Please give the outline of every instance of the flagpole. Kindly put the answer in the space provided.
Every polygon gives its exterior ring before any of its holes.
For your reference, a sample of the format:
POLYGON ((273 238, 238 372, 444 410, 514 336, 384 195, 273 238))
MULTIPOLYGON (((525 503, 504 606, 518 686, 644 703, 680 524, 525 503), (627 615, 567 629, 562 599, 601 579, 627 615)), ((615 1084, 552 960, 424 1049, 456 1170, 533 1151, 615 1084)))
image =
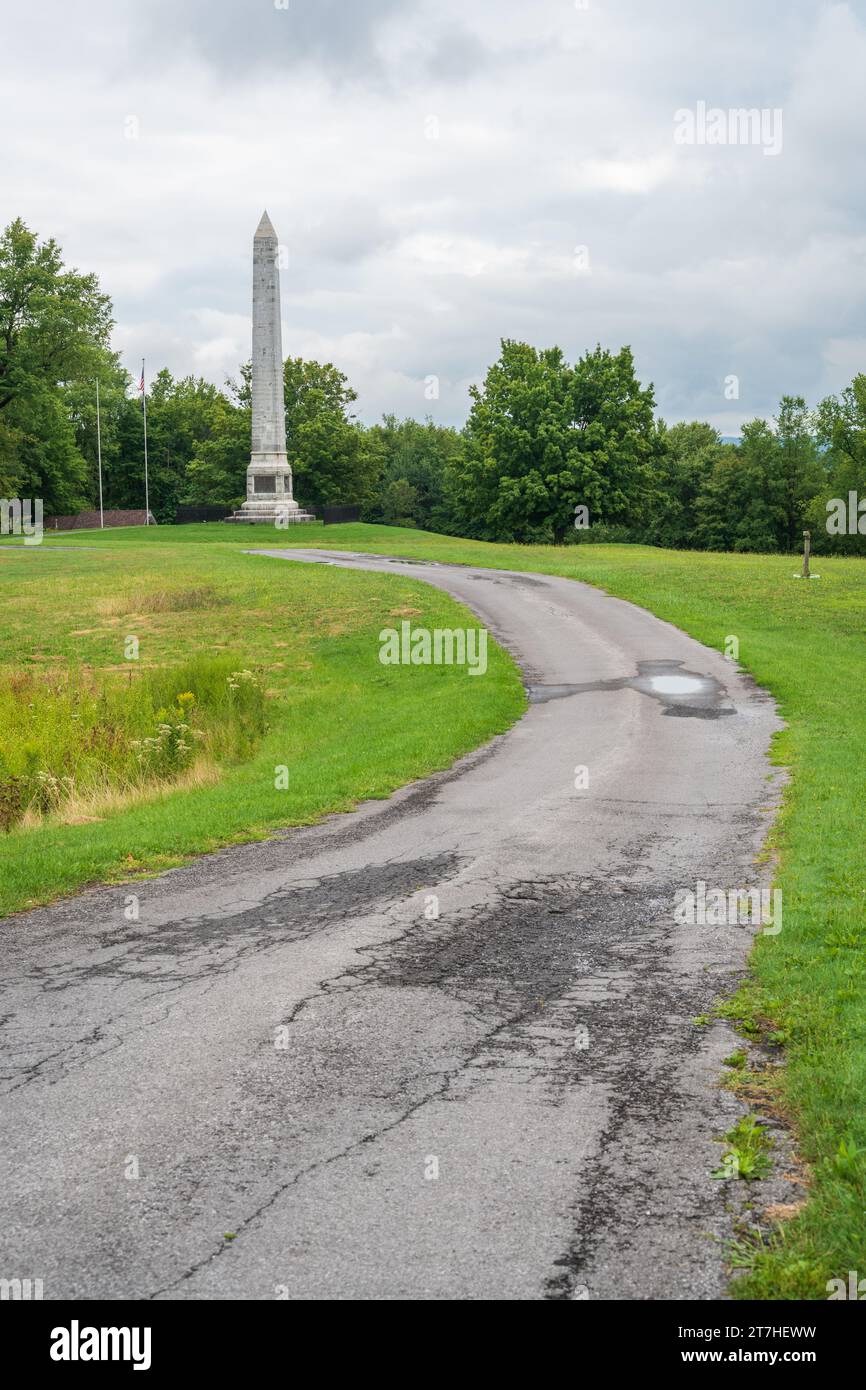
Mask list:
POLYGON ((96 411, 97 433, 98 461, 99 495, 100 523, 100 529, 104 528, 103 496, 102 475, 101 442, 100 408, 99 395, 99 383, 97 377, 96 384, 96 411))
POLYGON ((141 380, 142 388, 143 417, 144 427, 144 459, 145 481, 146 519, 145 524, 149 526, 149 493, 148 470, 147 439, 146 406, 145 367, 145 360, 143 357, 142 362, 142 376, 141 380))

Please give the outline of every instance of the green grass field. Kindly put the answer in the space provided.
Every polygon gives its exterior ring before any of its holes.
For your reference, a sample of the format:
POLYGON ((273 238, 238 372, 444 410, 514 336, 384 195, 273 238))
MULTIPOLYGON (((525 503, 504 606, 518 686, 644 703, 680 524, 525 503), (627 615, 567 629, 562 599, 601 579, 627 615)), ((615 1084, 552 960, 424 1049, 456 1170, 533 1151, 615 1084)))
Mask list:
MULTIPOLYGON (((478 627, 472 614, 430 586, 391 576, 359 575, 242 554, 236 545, 195 547, 165 530, 157 547, 127 533, 110 532, 86 545, 0 546, 0 691, 4 674, 27 672, 26 700, 33 701, 33 677, 55 685, 58 671, 70 673, 73 685, 105 683, 114 711, 128 688, 132 699, 143 680, 154 680, 175 698, 195 683, 193 659, 211 658, 228 670, 255 670, 265 691, 268 731, 247 750, 227 755, 200 784, 137 791, 129 801, 67 824, 58 815, 0 836, 0 916, 44 902, 92 882, 115 880, 174 866, 196 852, 265 835, 276 827, 306 823, 369 798, 384 797, 398 786, 440 768, 509 726, 525 707, 524 693, 512 661, 491 644, 485 679, 471 679, 464 668, 382 666, 378 633, 411 614, 413 623, 434 627, 478 627), (138 639, 138 661, 126 660, 128 638, 138 639)), ((20 742, 25 734, 7 721, 0 738, 20 742)), ((54 737, 58 756, 70 752, 62 742, 69 724, 54 737)))
POLYGON ((248 664, 265 665, 275 693, 271 732, 254 760, 231 769, 213 786, 171 794, 95 825, 14 832, 0 842, 0 906, 6 910, 136 866, 153 869, 195 851, 319 815, 438 767, 514 719, 522 707, 521 690, 508 660, 497 652, 493 680, 473 681, 445 669, 430 672, 430 683, 401 682, 399 669, 378 667, 375 634, 401 606, 420 610, 428 626, 470 624, 448 600, 409 580, 294 568, 240 554, 240 545, 313 545, 557 574, 589 582, 645 607, 720 651, 730 636, 738 638, 740 664, 775 696, 788 727, 776 742, 774 757, 791 768, 792 778, 773 838, 784 901, 784 930, 758 939, 750 978, 737 999, 722 1006, 748 1036, 785 1044, 785 1069, 735 1069, 743 1094, 780 1108, 793 1126, 809 1182, 807 1206, 761 1247, 746 1236, 737 1248, 738 1296, 826 1299, 826 1280, 866 1269, 866 918, 864 907, 862 807, 866 794, 866 562, 854 559, 820 559, 815 582, 793 581, 798 565, 791 557, 668 552, 621 546, 528 547, 484 544, 397 528, 317 525, 274 535, 214 525, 65 536, 23 556, 0 547, 3 663, 78 662, 109 668, 119 662, 118 641, 125 626, 95 617, 99 594, 158 586, 209 583, 230 596, 216 611, 154 616, 143 629, 145 660, 168 663, 193 643, 234 652, 248 664), (294 769, 290 792, 276 793, 268 784, 275 761, 294 769))

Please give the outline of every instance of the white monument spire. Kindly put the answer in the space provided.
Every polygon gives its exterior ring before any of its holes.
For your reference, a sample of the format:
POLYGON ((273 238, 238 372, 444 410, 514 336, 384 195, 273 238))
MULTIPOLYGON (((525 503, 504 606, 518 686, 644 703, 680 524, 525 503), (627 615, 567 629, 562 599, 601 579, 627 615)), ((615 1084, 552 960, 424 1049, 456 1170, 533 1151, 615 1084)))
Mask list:
POLYGON ((271 237, 276 239, 276 234, 266 209, 262 215, 259 225, 255 234, 255 238, 260 238, 271 237))
POLYGON ((254 235, 253 247, 252 380, 252 446, 247 478, 247 500, 231 520, 253 522, 259 521, 279 525, 314 519, 310 513, 300 512, 293 498, 292 475, 287 456, 285 419, 278 238, 266 210, 254 235))
MULTIPOLYGON (((253 245, 252 399, 253 404, 251 469, 257 470, 252 478, 277 478, 279 470, 288 470, 286 451, 279 269, 279 248, 276 234, 266 211, 255 234, 253 245)), ((290 499, 292 494, 291 474, 284 477, 290 499)))

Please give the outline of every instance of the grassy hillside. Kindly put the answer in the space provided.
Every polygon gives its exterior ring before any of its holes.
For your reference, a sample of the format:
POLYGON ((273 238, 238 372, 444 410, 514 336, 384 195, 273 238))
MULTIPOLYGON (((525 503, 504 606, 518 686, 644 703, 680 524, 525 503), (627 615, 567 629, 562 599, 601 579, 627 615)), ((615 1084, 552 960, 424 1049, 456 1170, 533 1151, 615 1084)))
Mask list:
POLYGON ((11 820, 10 789, 29 789, 39 775, 40 799, 0 837, 0 916, 43 902, 90 882, 112 880, 176 865, 191 854, 260 836, 277 827, 310 822, 446 766, 513 722, 526 704, 512 660, 491 643, 486 677, 472 680, 464 668, 382 666, 378 633, 406 616, 426 627, 478 627, 476 618, 442 593, 407 579, 286 565, 243 554, 236 545, 194 547, 165 529, 155 547, 140 535, 118 531, 74 545, 0 546, 0 809, 11 820))
MULTIPOLYGON (((462 699, 459 737, 451 741, 448 727, 428 732, 393 719, 394 699, 415 700, 412 690, 388 689, 388 702, 365 701, 369 634, 385 612, 404 603, 428 612, 439 600, 407 581, 304 571, 302 583, 238 553, 240 545, 315 545, 559 574, 592 583, 645 607, 720 651, 730 636, 738 638, 740 664, 775 695, 788 726, 774 750, 794 774, 774 837, 784 901, 784 929, 778 937, 761 936, 752 957, 752 977, 736 1001, 724 1006, 748 1035, 786 1046, 785 1072, 735 1074, 745 1093, 782 1108, 794 1126, 810 1182, 808 1206, 764 1247, 744 1238, 738 1256, 748 1273, 736 1292, 760 1298, 826 1298, 826 1280, 866 1269, 866 893, 861 869, 866 773, 866 561, 821 558, 814 582, 795 581, 791 557, 664 552, 646 548, 584 545, 562 548, 491 545, 392 528, 315 526, 275 536, 217 525, 65 538, 63 556, 52 555, 49 540, 33 562, 0 555, 0 594, 5 595, 2 622, 16 624, 27 659, 111 660, 105 631, 81 634, 70 652, 68 629, 94 625, 84 611, 102 583, 127 584, 132 566, 143 567, 154 583, 168 565, 220 584, 231 577, 260 627, 247 635, 239 612, 233 631, 223 610, 208 630, 191 623, 187 637, 206 630, 236 642, 253 662, 276 634, 292 643, 292 668, 300 683, 281 695, 330 745, 334 762, 309 768, 298 803, 282 803, 283 824, 388 785, 447 759, 515 716, 520 696, 503 662, 494 710, 485 691, 470 691, 477 705, 462 699), (370 735, 379 751, 372 768, 358 763, 368 752, 347 741, 357 723, 341 703, 346 685, 375 719, 370 735), (345 630, 329 643, 325 609, 342 601, 345 630), (32 618, 33 601, 50 606, 48 638, 32 618), (316 671, 315 684, 297 675, 301 651, 316 671), (297 603, 304 636, 289 635, 297 603), (304 605, 304 593, 317 592, 318 616, 304 605), (368 602, 377 605, 375 621, 364 627, 368 602), (46 577, 56 571, 58 583, 52 599, 46 577), (73 551, 95 546, 88 561, 73 551), (389 739, 402 727, 397 754, 389 739), (361 791, 346 790, 349 773, 361 791), (321 710, 342 721, 332 728, 321 710)), ((277 822, 281 809, 242 776, 246 800, 236 807, 224 784, 183 798, 195 811, 223 797, 207 822, 210 842, 246 830, 244 816, 261 829, 277 822)), ((155 806, 135 813, 126 845, 142 843, 151 860, 190 851, 175 814, 155 806)), ((93 839, 114 837, 109 824, 76 839, 78 858, 59 887, 99 874, 106 857, 83 863, 93 839)), ((69 865, 69 843, 55 830, 43 848, 69 865)), ((293 767, 316 741, 302 738, 292 745, 293 767)), ((27 870, 30 895, 38 893, 39 870, 27 870)), ((263 772, 285 743, 277 738, 262 765, 263 772)))

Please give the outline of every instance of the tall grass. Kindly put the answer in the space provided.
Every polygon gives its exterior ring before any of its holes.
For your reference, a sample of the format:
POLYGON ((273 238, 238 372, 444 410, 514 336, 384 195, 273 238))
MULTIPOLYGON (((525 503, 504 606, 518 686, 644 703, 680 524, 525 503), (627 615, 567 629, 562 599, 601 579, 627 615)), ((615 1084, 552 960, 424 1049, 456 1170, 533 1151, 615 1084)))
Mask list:
POLYGON ((251 755, 266 729, 265 697, 258 675, 250 670, 235 670, 235 660, 229 657, 199 657, 173 667, 141 672, 131 665, 127 674, 105 673, 97 676, 85 668, 53 672, 15 671, 0 674, 0 829, 7 832, 17 825, 34 823, 106 797, 146 795, 153 788, 173 784, 193 770, 241 760, 251 755))

